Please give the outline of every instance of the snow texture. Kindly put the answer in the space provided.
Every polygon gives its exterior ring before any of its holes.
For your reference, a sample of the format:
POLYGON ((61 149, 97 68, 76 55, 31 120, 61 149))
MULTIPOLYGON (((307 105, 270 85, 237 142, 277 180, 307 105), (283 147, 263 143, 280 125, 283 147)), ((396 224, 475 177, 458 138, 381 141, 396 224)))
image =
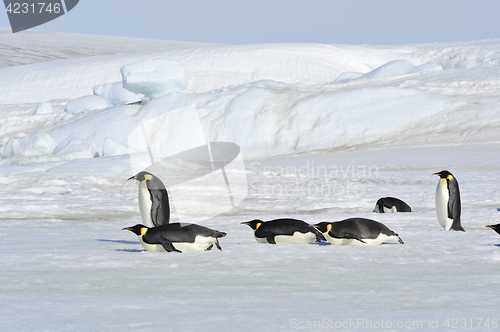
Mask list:
POLYGON ((144 331, 148 330, 203 331, 377 330, 390 331, 447 330, 457 325, 462 330, 497 330, 500 298, 494 290, 499 283, 500 236, 485 225, 500 223, 500 40, 389 46, 298 44, 240 45, 200 45, 152 41, 86 35, 69 47, 73 55, 56 39, 71 40, 67 35, 28 32, 24 34, 0 34, 7 57, 23 49, 12 62, 2 58, 0 72, 0 224, 2 267, 0 274, 0 331, 144 331), (121 229, 141 222, 135 181, 127 181, 137 170, 136 156, 148 167, 163 167, 171 172, 165 183, 171 199, 172 222, 194 218, 199 224, 228 233, 220 241, 223 251, 176 253, 145 253, 135 234, 121 229), (327 243, 266 245, 257 243, 250 228, 239 223, 255 219, 269 220, 286 216, 314 223, 357 217, 375 219, 399 234, 405 244, 385 244, 374 247, 333 246, 327 243), (435 215, 434 195, 438 177, 431 174, 445 169, 453 173, 461 187, 463 232, 444 232, 435 215), (377 199, 389 196, 400 198, 411 206, 412 213, 377 214, 372 212, 377 199), (240 147, 227 157, 217 156, 210 142, 229 142, 240 147), (50 59, 27 54, 31 40, 50 59), (42 103, 50 103, 53 112, 38 110, 42 103), (141 45, 151 45, 141 53, 141 45))

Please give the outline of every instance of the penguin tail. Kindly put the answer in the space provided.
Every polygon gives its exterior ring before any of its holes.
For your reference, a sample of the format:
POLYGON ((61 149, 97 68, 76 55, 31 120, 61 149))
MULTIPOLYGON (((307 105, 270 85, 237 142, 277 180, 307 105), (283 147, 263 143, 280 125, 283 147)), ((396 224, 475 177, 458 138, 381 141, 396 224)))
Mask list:
POLYGON ((399 243, 402 244, 404 244, 403 240, 397 235, 399 243))

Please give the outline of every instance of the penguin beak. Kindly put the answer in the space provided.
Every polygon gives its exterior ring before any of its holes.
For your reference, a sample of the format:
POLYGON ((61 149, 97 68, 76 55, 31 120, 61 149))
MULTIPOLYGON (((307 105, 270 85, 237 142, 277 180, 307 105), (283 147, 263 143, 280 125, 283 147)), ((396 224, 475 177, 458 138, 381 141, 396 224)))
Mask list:
POLYGON ((133 230, 129 227, 121 229, 123 230, 127 230, 131 231, 133 230))
POLYGON ((132 179, 136 179, 136 176, 133 176, 129 178, 128 177, 127 181, 132 179))
POLYGON ((433 175, 436 175, 441 176, 441 173, 433 173, 433 175))
POLYGON ((250 222, 241 222, 243 223, 239 223, 242 224, 251 225, 248 223, 250 222))

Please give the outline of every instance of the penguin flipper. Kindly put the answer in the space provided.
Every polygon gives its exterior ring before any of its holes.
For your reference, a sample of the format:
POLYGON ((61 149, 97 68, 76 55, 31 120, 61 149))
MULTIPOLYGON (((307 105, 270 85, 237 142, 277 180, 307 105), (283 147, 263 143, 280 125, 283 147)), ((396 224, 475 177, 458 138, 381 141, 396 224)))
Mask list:
POLYGON ((352 233, 346 232, 345 234, 345 238, 354 239, 355 239, 363 243, 367 243, 365 241, 361 239, 358 235, 352 233))
POLYGON ((214 244, 211 245, 204 250, 206 251, 210 251, 212 249, 213 245, 214 244))
POLYGON ((159 220, 159 216, 161 205, 159 200, 157 199, 152 199, 151 212, 151 220, 153 224, 155 227, 160 226, 159 220))
POLYGON ((268 242, 268 243, 272 244, 276 244, 274 235, 270 235, 266 237, 266 239, 268 242))
POLYGON ((172 252, 172 251, 181 253, 182 251, 179 250, 174 247, 172 242, 170 240, 163 238, 160 242, 160 243, 167 252, 172 252))
POLYGON ((222 251, 222 249, 217 238, 216 237, 216 242, 215 243, 217 248, 222 251))
POLYGON ((400 244, 404 244, 403 240, 397 235, 398 239, 400 244))

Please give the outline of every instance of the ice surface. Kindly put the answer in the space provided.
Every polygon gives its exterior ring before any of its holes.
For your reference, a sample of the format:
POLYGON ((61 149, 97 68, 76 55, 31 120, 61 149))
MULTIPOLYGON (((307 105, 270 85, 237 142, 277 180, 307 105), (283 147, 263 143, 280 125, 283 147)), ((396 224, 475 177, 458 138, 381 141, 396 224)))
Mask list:
POLYGON ((33 113, 33 115, 39 115, 50 114, 54 113, 54 111, 50 103, 48 102, 43 102, 37 107, 33 113))
POLYGON ((121 72, 124 88, 134 93, 143 94, 151 99, 157 98, 174 91, 182 91, 186 86, 184 74, 184 66, 178 61, 159 59, 146 60, 125 65, 121 68, 121 72))
POLYGON ((110 106, 105 98, 101 96, 97 95, 90 95, 88 96, 83 96, 78 98, 71 101, 66 104, 65 112, 71 114, 75 113, 79 113, 90 110, 106 109, 110 106))
POLYGON ((93 88, 94 94, 103 97, 107 101, 109 105, 114 106, 140 102, 144 96, 141 94, 136 94, 129 91, 123 88, 123 82, 114 82, 116 83, 111 83, 99 85, 93 88))
MULTIPOLYGON (((500 296, 494 291, 499 282, 500 236, 484 225, 499 223, 500 189, 500 40, 440 44, 379 46, 296 44, 217 46, 70 59, 0 69, 0 139, 3 154, 0 164, 0 247, 2 267, 0 274, 0 331, 142 331, 149 330, 286 331, 298 329, 375 330, 444 330, 457 324, 467 330, 496 330, 500 296), (213 179, 190 187, 182 178, 203 168, 194 160, 170 159, 178 187, 170 190, 173 222, 186 217, 175 209, 175 200, 189 205, 193 193, 207 198, 203 204, 192 205, 191 216, 213 216, 198 223, 228 233, 220 241, 223 251, 174 254, 144 252, 135 235, 122 229, 140 222, 136 183, 126 180, 135 173, 130 153, 144 154, 147 167, 152 161, 213 141, 237 143, 245 166, 225 173, 227 180, 213 179), (312 223, 358 217, 377 219, 399 234, 406 244, 388 244, 375 247, 348 247, 323 244, 266 245, 257 243, 250 228, 239 223, 257 218, 265 220, 291 216, 312 223), (175 60, 183 64, 186 89, 129 106, 119 91, 120 67, 149 59, 175 60), (446 168, 459 180, 462 199, 462 224, 467 232, 444 232, 435 215, 434 194, 438 179, 431 174, 446 168), (233 177, 246 174, 249 195, 243 201, 219 216, 221 204, 226 204, 233 177), (410 205, 414 213, 378 214, 371 212, 377 199, 388 196, 398 197, 410 205), (66 104, 94 92, 107 100, 108 106, 71 114, 63 112, 66 104), (50 102, 54 113, 32 115, 41 102, 50 102), (378 77, 366 78, 352 73, 371 74, 378 77)), ((46 41, 55 55, 59 46, 52 37, 46 41)), ((9 41, 11 47, 25 43, 23 33, 18 41, 9 41)), ((82 54, 93 38, 81 43, 82 54)))

